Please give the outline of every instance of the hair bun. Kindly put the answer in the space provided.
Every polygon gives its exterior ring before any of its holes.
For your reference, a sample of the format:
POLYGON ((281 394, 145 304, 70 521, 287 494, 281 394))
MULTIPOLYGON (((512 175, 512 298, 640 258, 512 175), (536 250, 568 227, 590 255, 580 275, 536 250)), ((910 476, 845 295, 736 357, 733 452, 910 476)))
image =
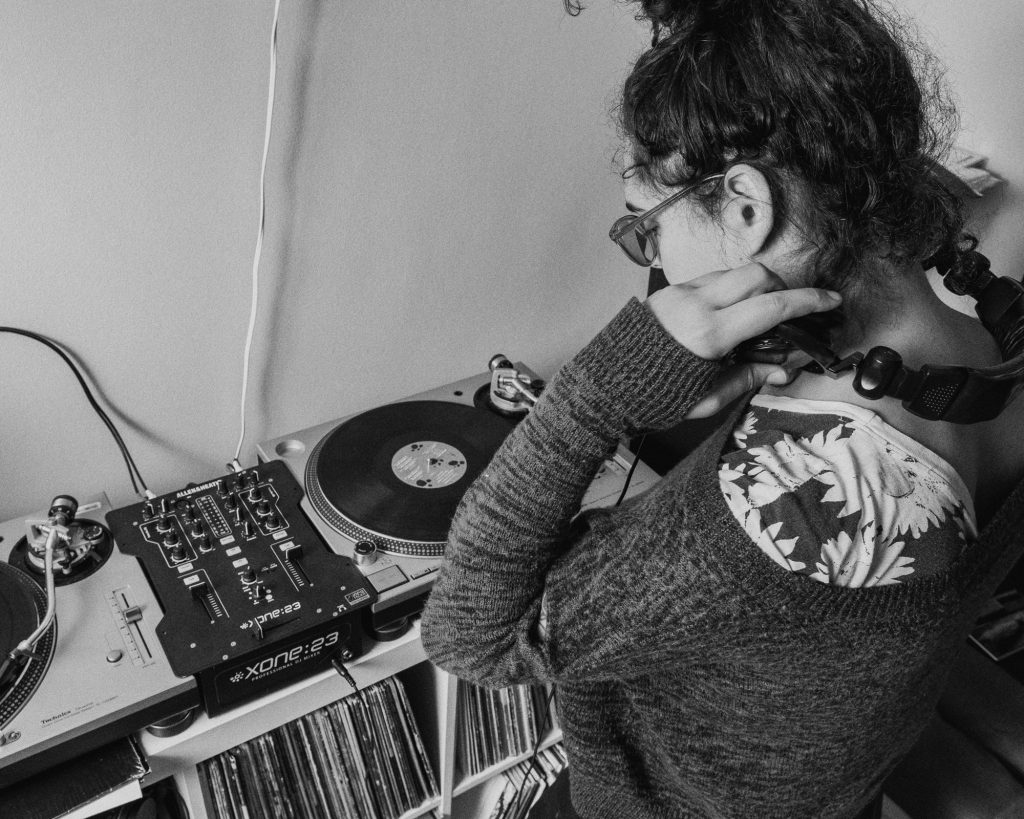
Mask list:
POLYGON ((654 26, 671 30, 691 26, 701 19, 716 18, 727 13, 731 16, 737 14, 737 0, 638 0, 641 9, 639 17, 648 19, 654 26))

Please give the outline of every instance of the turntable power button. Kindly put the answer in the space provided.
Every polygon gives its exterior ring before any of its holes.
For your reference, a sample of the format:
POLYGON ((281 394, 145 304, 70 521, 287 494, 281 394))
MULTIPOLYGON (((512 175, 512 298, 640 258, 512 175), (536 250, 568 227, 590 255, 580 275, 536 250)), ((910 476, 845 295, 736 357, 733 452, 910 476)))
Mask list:
POLYGON ((356 564, 363 565, 367 565, 375 562, 377 555, 377 549, 376 545, 373 541, 365 540, 360 540, 354 544, 354 560, 356 564))
POLYGON ((113 664, 119 662, 123 656, 123 652, 119 649, 114 649, 107 653, 106 658, 106 662, 113 664))

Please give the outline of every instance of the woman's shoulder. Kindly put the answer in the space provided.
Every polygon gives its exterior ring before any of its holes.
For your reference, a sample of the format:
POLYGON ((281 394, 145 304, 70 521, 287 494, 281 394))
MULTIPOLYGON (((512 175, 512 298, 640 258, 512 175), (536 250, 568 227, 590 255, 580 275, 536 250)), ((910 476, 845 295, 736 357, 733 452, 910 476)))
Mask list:
MULTIPOLYGON (((884 422, 940 456, 956 470, 974 499, 979 525, 983 526, 994 511, 1024 476, 1024 438, 1018 433, 1024 426, 1024 398, 1012 401, 996 419, 976 424, 953 424, 926 420, 904 409, 900 401, 890 398, 871 401, 855 392, 850 378, 837 379, 803 375, 784 388, 765 388, 766 392, 806 399, 844 402, 865 408, 877 414, 884 422)), ((915 366, 925 363, 979 367, 998 363, 999 355, 993 340, 976 319, 964 315, 941 325, 929 340, 929 349, 915 366)))

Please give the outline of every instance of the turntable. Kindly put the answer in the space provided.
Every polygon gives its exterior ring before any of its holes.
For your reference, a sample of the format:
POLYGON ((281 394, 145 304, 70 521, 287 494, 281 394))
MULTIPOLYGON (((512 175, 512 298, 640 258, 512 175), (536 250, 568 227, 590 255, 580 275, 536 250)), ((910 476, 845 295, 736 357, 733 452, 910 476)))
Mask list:
POLYGON ((104 495, 79 506, 72 497, 57 497, 49 514, 0 524, 0 788, 141 729, 188 711, 199 702, 195 679, 174 676, 153 631, 162 613, 137 561, 119 553, 105 525, 109 504, 104 495), (54 616, 48 619, 47 559, 41 545, 55 527, 64 535, 49 542, 54 616))
MULTIPOLYGON (((260 443, 256 449, 262 461, 281 459, 306 488, 302 507, 334 552, 351 557, 379 594, 369 610, 368 631, 379 640, 399 636, 422 608, 443 556, 447 533, 457 505, 467 488, 486 466, 501 443, 528 410, 544 383, 522 365, 514 366, 502 356, 492 358, 491 371, 338 420, 328 422, 260 443)), ((622 446, 606 462, 584 498, 583 508, 614 504, 622 491, 634 457, 622 446)), ((641 492, 659 479, 656 473, 641 462, 637 464, 626 496, 641 492)))

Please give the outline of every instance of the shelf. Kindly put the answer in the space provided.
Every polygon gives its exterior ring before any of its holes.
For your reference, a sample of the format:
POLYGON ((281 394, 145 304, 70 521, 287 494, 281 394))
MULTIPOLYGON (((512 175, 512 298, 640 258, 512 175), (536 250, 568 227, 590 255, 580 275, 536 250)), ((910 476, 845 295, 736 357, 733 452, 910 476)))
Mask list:
MULTIPOLYGON (((506 759, 501 762, 491 766, 478 773, 464 778, 453 788, 453 795, 458 796, 472 789, 520 763, 530 759, 535 751, 531 750, 506 759)), ((562 741, 562 733, 559 728, 549 733, 539 746, 538 751, 545 749, 562 741)))
MULTIPOLYGON (((172 737, 156 737, 143 730, 139 735, 140 743, 150 765, 151 773, 142 781, 145 785, 175 774, 202 761, 351 694, 353 689, 333 670, 327 670, 214 717, 201 714, 188 729, 172 737)), ((420 628, 418 619, 408 633, 395 641, 377 643, 367 652, 347 666, 360 689, 425 661, 426 657, 420 638, 420 628)))

